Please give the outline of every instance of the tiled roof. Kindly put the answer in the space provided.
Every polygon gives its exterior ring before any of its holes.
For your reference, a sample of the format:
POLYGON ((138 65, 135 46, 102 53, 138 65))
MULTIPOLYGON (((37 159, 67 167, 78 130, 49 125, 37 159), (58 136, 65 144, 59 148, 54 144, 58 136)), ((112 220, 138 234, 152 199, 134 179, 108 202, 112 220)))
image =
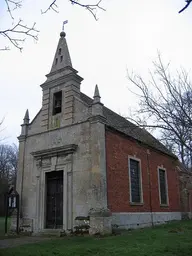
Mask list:
MULTIPOLYGON (((120 132, 124 133, 124 134, 137 140, 155 149, 171 156, 175 158, 178 158, 171 152, 160 142, 148 132, 146 130, 139 127, 129 121, 128 120, 109 109, 104 106, 104 115, 106 118, 106 122, 107 126, 108 126, 115 129, 120 132)), ((93 101, 91 98, 86 95, 82 93, 81 94, 81 99, 89 105, 91 105, 93 101)))

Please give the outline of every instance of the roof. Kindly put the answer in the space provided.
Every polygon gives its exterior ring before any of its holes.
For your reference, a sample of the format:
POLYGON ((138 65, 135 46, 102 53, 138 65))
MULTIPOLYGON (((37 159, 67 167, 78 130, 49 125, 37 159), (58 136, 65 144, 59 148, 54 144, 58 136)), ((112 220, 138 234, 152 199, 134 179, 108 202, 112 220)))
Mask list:
MULTIPOLYGON (((167 149, 163 144, 154 137, 147 131, 143 129, 132 123, 123 117, 121 116, 109 109, 104 106, 104 110, 103 111, 104 115, 106 118, 106 125, 136 140, 157 150, 174 158, 177 158, 174 154, 167 149)), ((93 101, 91 98, 86 95, 82 93, 81 94, 81 99, 89 105, 91 105, 93 101)))
POLYGON ((190 168, 186 168, 182 162, 178 161, 177 164, 177 168, 181 174, 182 173, 187 174, 191 176, 192 174, 192 170, 191 172, 190 168))

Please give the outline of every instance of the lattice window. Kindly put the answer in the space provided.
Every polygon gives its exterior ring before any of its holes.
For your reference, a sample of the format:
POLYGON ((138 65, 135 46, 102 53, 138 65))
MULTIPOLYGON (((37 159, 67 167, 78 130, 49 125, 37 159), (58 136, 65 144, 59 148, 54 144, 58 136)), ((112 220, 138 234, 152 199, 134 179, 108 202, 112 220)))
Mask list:
POLYGON ((130 182, 131 190, 130 188, 131 195, 130 195, 132 204, 133 203, 140 203, 142 202, 141 191, 141 179, 140 162, 138 161, 133 159, 129 159, 130 177, 130 182))
POLYGON ((168 203, 167 185, 166 175, 166 171, 162 169, 159 169, 159 184, 160 200, 160 204, 167 205, 168 203))

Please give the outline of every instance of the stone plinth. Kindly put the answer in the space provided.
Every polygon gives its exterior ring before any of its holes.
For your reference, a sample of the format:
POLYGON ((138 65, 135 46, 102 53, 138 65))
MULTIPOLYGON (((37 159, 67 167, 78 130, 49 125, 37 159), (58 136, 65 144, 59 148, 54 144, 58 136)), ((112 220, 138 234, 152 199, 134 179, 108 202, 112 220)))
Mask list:
POLYGON ((112 218, 111 213, 109 209, 91 209, 89 212, 90 221, 90 225, 89 234, 92 235, 99 234, 104 235, 113 233, 112 232, 112 218))
POLYGON ((20 227, 20 231, 24 233, 29 233, 33 232, 33 220, 28 218, 24 218, 21 220, 20 227))

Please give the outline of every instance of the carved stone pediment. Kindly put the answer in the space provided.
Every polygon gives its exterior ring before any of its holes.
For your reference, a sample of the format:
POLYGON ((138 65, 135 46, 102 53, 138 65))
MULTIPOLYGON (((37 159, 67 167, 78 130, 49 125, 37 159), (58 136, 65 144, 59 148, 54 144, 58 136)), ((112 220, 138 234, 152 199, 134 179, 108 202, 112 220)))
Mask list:
POLYGON ((77 145, 73 144, 69 145, 68 145, 60 147, 55 147, 50 149, 42 150, 30 153, 34 156, 37 168, 37 172, 36 176, 39 177, 41 169, 50 169, 50 171, 55 171, 62 166, 68 163, 72 162, 72 153, 76 151, 77 147, 77 145))
POLYGON ((60 146, 62 147, 56 147, 48 149, 40 150, 41 151, 37 151, 30 153, 36 158, 40 158, 38 157, 44 158, 48 158, 60 155, 65 155, 70 154, 75 152, 77 148, 77 145, 73 144, 69 144, 71 145, 60 146))

